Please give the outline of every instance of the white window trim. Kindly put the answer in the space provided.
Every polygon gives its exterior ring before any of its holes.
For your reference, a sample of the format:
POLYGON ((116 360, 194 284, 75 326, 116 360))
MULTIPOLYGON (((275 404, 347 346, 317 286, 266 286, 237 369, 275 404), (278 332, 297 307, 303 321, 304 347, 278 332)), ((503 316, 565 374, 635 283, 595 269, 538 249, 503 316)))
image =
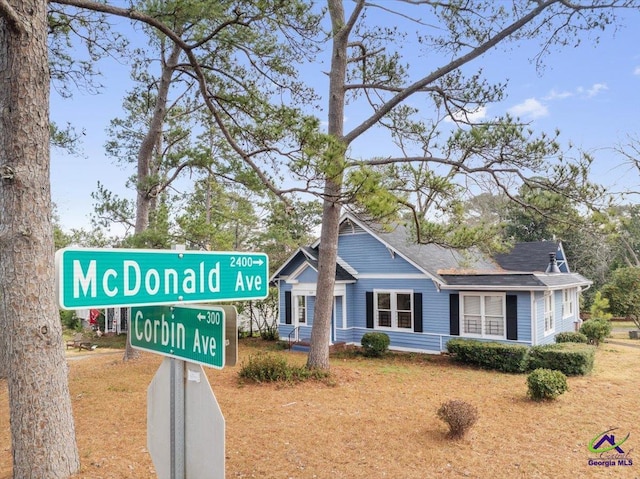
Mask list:
POLYGON ((507 339, 506 302, 506 293, 488 292, 461 292, 459 298, 460 305, 459 306, 459 329, 461 337, 492 339, 507 339), (492 335, 483 333, 479 334, 467 333, 464 330, 464 297, 468 296, 476 297, 481 296, 481 331, 485 331, 485 304, 484 297, 489 296, 502 297, 503 325, 504 335, 492 335))
POLYGON ((569 318, 575 316, 575 299, 576 297, 574 288, 563 289, 563 305, 562 303, 563 311, 563 319, 569 318))
POLYGON ((294 312, 295 324, 298 325, 302 324, 304 325, 308 325, 308 300, 306 294, 298 294, 293 296, 294 308, 294 312), (300 296, 304 298, 304 322, 299 321, 300 315, 300 311, 299 300, 300 296))
POLYGON ((543 297, 543 309, 544 331, 544 335, 547 336, 555 332, 555 295, 553 291, 545 291, 543 297), (547 298, 550 298, 550 310, 547 309, 547 298), (549 318, 549 327, 547 327, 548 322, 546 318, 549 318))
POLYGON ((374 304, 374 329, 394 331, 413 332, 415 325, 415 311, 413 290, 380 289, 373 289, 374 296, 373 300, 374 304), (411 305, 411 328, 401 328, 397 327, 397 315, 398 311, 397 306, 397 294, 409 294, 411 305), (378 323, 378 294, 387 294, 387 293, 391 295, 391 327, 379 326, 378 323))

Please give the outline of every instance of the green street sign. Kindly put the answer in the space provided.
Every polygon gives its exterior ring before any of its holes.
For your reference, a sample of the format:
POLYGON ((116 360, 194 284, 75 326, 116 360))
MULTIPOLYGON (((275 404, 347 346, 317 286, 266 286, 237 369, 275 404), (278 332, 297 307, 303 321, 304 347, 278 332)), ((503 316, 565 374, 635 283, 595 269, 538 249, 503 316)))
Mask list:
POLYGON ((56 252, 56 282, 60 307, 66 309, 100 308, 116 306, 141 306, 219 301, 262 299, 268 296, 268 256, 262 253, 160 250, 66 248, 56 252))
POLYGON ((220 369, 226 365, 234 365, 237 352, 237 332, 235 308, 229 306, 219 307, 200 305, 180 307, 160 306, 131 307, 130 331, 129 336, 132 347, 143 350, 220 369), (229 347, 233 350, 229 361, 226 352, 229 347))

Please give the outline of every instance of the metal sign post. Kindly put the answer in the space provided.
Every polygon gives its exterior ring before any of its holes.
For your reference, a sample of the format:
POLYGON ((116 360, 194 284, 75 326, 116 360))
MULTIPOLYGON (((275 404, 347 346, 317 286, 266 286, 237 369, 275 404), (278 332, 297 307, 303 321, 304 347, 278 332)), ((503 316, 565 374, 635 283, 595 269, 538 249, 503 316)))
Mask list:
POLYGON ((236 310, 233 306, 213 307, 201 306, 175 307, 154 306, 132 309, 132 326, 131 343, 133 347, 161 354, 167 356, 158 370, 147 391, 147 438, 148 448, 158 475, 159 479, 224 479, 225 459, 225 424, 223 416, 201 364, 217 368, 235 364, 237 360, 237 331, 236 310))
POLYGON ((202 366, 171 358, 165 358, 153 379, 147 391, 147 445, 159 479, 225 479, 225 421, 202 366))

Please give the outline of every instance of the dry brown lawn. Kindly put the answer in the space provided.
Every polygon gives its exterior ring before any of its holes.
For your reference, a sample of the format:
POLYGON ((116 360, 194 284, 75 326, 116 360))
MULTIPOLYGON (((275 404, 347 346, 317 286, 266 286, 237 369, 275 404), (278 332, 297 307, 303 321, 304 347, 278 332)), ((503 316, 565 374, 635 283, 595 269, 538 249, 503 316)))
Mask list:
MULTIPOLYGON (((608 343, 598 349, 595 371, 589 376, 568 378, 570 390, 554 402, 535 403, 526 398, 526 376, 490 372, 453 364, 444 356, 399 355, 380 360, 351 357, 332 357, 332 379, 327 382, 309 382, 290 385, 242 385, 238 383, 239 366, 216 370, 207 368, 208 376, 226 420, 226 478, 459 478, 531 478, 640 477, 640 396, 637 385, 640 374, 640 349, 608 343), (619 435, 632 433, 624 448, 634 462, 633 466, 589 467, 587 446, 592 437, 615 426, 619 435), (447 439, 447 428, 435 415, 440 403, 456 397, 476 405, 480 419, 468 435, 458 442, 447 439)), ((146 448, 146 389, 162 359, 159 355, 145 354, 136 362, 123 364, 120 354, 101 355, 99 349, 81 360, 70 361, 70 382, 82 469, 75 479, 155 478, 152 462, 146 448)), ((11 457, 6 383, 0 381, 0 479, 11 478, 11 457)), ((257 345, 240 342, 240 362, 257 351, 257 345)), ((283 352, 292 363, 304 364, 304 354, 283 352)))

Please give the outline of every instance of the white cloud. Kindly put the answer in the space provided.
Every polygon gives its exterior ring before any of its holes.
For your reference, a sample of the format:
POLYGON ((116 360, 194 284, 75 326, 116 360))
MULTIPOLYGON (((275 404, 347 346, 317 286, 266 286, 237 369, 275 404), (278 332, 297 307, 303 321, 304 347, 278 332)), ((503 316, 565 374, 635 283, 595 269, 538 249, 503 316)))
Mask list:
POLYGON ((595 83, 590 88, 586 89, 582 87, 578 87, 577 92, 580 94, 584 94, 587 98, 591 98, 595 96, 601 92, 608 90, 608 86, 603 83, 595 83))
POLYGON ((640 66, 637 66, 634 70, 633 74, 636 75, 640 76, 640 66))
POLYGON ((534 119, 543 117, 548 115, 548 111, 547 107, 534 98, 529 98, 521 103, 514 106, 507 111, 514 116, 521 117, 528 117, 534 119))
POLYGON ((446 121, 451 122, 454 120, 457 121, 473 122, 477 122, 486 118, 487 114, 487 107, 483 106, 479 106, 476 110, 469 112, 459 111, 453 114, 452 117, 447 117, 446 121))
POLYGON ((571 97, 575 94, 574 93, 569 91, 557 91, 554 89, 552 89, 547 96, 543 97, 543 100, 547 101, 560 100, 570 97, 571 97))

